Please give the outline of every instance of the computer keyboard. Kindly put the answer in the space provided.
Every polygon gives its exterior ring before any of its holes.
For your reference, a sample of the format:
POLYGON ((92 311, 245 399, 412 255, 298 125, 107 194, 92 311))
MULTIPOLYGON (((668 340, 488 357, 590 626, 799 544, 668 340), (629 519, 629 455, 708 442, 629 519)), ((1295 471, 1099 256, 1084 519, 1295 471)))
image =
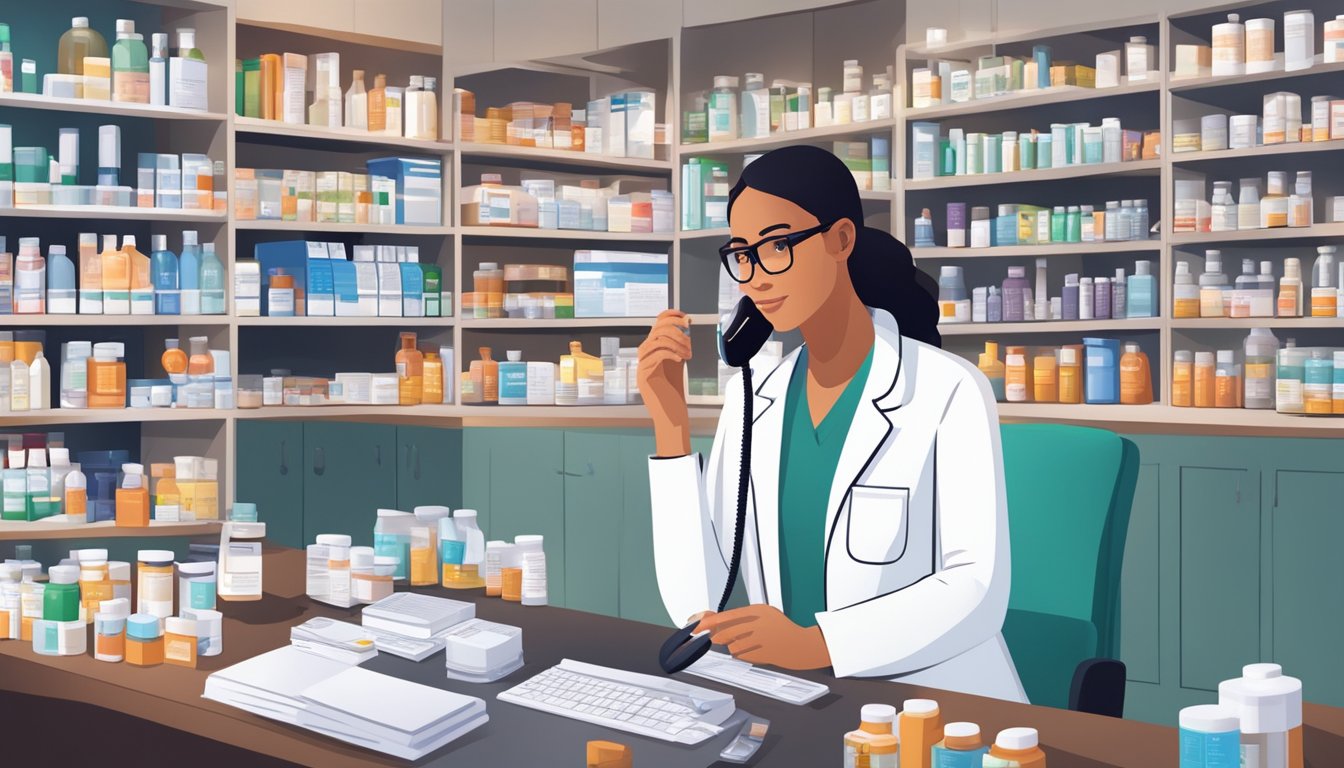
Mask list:
POLYGON ((498 695, 499 700, 578 720, 667 741, 685 744, 697 744, 722 732, 721 726, 735 711, 734 698, 730 695, 664 678, 567 660, 498 695))
POLYGON ((751 663, 735 659, 730 655, 712 650, 685 670, 687 673, 737 687, 795 705, 807 704, 829 693, 828 686, 774 671, 755 667, 751 663))

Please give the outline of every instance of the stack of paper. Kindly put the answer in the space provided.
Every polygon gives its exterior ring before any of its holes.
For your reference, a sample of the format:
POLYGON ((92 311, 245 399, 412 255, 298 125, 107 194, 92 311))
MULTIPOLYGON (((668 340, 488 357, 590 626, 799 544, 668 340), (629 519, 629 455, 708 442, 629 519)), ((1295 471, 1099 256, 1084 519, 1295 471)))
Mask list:
POLYGON ((311 654, 286 646, 209 675, 203 697, 257 714, 318 732, 353 744, 409 760, 417 760, 489 720, 482 700, 394 678, 311 654))
POLYGON ((494 682, 523 667, 522 630, 516 627, 473 618, 454 627, 445 634, 445 660, 448 678, 477 683, 494 682))
POLYGON ((362 624, 367 627, 415 638, 429 639, 451 627, 475 616, 473 603, 441 598, 410 592, 398 592, 364 608, 362 615, 362 624))
POLYGON ((373 635, 357 625, 321 617, 316 617, 291 629, 291 644, 295 647, 333 660, 356 665, 377 656, 378 652, 373 635))

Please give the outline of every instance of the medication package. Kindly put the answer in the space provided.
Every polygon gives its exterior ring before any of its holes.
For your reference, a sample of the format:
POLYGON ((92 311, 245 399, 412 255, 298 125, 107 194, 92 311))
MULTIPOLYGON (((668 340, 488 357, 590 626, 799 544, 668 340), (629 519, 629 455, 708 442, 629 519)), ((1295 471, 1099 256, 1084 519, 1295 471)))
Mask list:
POLYGON ((448 678, 477 683, 494 682, 523 667, 522 630, 517 627, 472 618, 457 625, 442 635, 445 641, 445 661, 448 678))

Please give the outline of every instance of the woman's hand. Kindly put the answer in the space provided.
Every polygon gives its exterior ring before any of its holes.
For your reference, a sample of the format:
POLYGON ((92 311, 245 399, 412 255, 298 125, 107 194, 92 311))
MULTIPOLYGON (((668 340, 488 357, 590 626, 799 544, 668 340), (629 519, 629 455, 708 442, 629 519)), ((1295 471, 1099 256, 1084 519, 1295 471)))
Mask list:
POLYGON ((819 627, 804 628, 795 624, 780 611, 769 605, 750 605, 720 613, 705 613, 700 616, 696 632, 709 631, 713 642, 718 645, 725 645, 733 657, 755 664, 767 664, 788 670, 812 670, 832 666, 824 638, 819 627))
POLYGON ((685 456, 690 452, 689 414, 685 396, 684 377, 684 363, 691 358, 692 352, 689 334, 690 317, 680 310, 669 309, 659 315, 647 338, 639 347, 638 364, 638 384, 640 392, 653 420, 657 455, 661 457, 685 456))

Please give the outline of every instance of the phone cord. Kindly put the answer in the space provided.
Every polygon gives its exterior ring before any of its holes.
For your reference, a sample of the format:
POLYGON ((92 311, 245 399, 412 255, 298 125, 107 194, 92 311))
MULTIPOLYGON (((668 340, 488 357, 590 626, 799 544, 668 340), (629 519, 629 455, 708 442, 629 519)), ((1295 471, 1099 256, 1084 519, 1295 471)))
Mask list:
POLYGON ((736 584, 740 567, 746 515, 747 497, 750 479, 751 448, 754 392, 751 381, 751 372, 750 363, 741 367, 744 392, 743 413, 743 424, 734 537, 728 575, 726 581, 724 590, 716 610, 721 613, 726 607, 736 584))

